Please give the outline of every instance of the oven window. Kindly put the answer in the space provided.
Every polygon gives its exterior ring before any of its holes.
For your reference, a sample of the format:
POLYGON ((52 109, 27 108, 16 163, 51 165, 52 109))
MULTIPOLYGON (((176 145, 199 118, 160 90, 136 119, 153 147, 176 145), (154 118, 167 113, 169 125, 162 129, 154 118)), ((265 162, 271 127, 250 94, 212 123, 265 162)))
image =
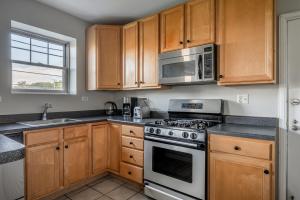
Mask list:
POLYGON ((189 76, 195 76, 196 73, 195 68, 195 61, 193 60, 194 61, 189 61, 177 63, 166 64, 162 66, 162 77, 165 78, 173 78, 189 76))
POLYGON ((166 149, 157 147, 153 147, 152 152, 153 150, 153 153, 152 170, 157 173, 163 174, 189 183, 192 183, 192 154, 185 153, 166 149))

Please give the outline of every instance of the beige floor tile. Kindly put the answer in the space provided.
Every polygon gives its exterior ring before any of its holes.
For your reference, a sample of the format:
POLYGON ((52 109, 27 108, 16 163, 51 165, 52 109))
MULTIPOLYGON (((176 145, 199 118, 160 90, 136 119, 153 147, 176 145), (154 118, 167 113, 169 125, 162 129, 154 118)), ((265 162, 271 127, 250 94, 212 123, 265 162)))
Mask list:
POLYGON ((67 200, 69 199, 65 196, 61 196, 55 199, 56 200, 67 200))
POLYGON ((125 200, 129 198, 135 194, 137 193, 135 191, 123 186, 122 186, 117 189, 116 189, 106 195, 108 196, 114 200, 125 200))
POLYGON ((99 199, 96 200, 112 200, 112 199, 104 195, 105 196, 103 196, 99 199))
POLYGON ((141 193, 139 193, 135 195, 128 200, 148 200, 152 199, 148 197, 141 193))
POLYGON ((85 190, 80 192, 73 195, 66 195, 73 200, 95 200, 101 197, 102 195, 101 193, 94 190, 90 188, 89 188, 85 190))
POLYGON ((102 194, 106 194, 119 187, 121 185, 111 180, 107 180, 105 181, 93 186, 92 188, 93 188, 98 191, 102 193, 102 194))
POLYGON ((89 187, 91 187, 105 181, 111 179, 111 176, 107 175, 108 176, 105 176, 88 184, 89 187))
POLYGON ((66 196, 74 196, 76 194, 88 189, 88 187, 87 186, 83 186, 83 187, 77 189, 67 193, 66 196))
POLYGON ((115 177, 111 177, 110 180, 112 180, 112 181, 117 183, 120 184, 120 185, 125 183, 126 182, 120 179, 115 177))
POLYGON ((137 192, 140 192, 142 189, 140 185, 132 183, 126 183, 122 186, 124 186, 137 192))

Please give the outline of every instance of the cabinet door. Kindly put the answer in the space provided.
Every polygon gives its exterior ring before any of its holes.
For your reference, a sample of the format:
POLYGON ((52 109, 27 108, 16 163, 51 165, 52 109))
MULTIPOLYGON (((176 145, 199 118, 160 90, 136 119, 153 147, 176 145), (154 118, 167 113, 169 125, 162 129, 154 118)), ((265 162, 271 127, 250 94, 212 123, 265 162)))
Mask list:
POLYGON ((193 1, 189 1, 186 5, 186 41, 187 47, 189 47, 201 45, 205 44, 214 43, 215 41, 215 0, 191 0, 193 1))
POLYGON ((210 153, 210 176, 209 181, 210 189, 210 200, 271 200, 272 192, 272 176, 271 163, 267 161, 226 154, 218 153, 210 153))
POLYGON ((63 174, 59 172, 62 159, 62 154, 58 143, 54 143, 52 144, 43 145, 32 147, 26 148, 26 176, 27 198, 28 200, 37 199, 54 192, 60 189, 61 184, 60 183, 60 178, 63 174))
POLYGON ((86 42, 87 50, 86 48, 87 56, 87 87, 89 90, 110 89, 117 89, 121 88, 121 26, 99 25, 94 25, 87 30, 87 37, 86 42))
POLYGON ((108 128, 107 130, 107 125, 100 125, 96 126, 93 126, 92 129, 92 166, 93 174, 101 173, 105 171, 107 168, 107 145, 108 137, 107 139, 108 132, 107 134, 108 128))
POLYGON ((109 157, 108 162, 108 168, 113 172, 118 174, 120 170, 120 163, 121 145, 121 125, 115 124, 110 124, 109 126, 108 145, 108 152, 109 157))
POLYGON ((89 145, 87 136, 82 138, 74 139, 70 140, 66 140, 64 143, 64 185, 67 186, 82 180, 88 177, 89 175, 89 145))
POLYGON ((217 41, 220 46, 220 59, 219 57, 220 77, 219 84, 222 85, 266 83, 273 83, 275 78, 274 55, 274 4, 273 0, 217 0, 217 41))
POLYGON ((99 26, 97 29, 97 87, 99 89, 117 89, 121 87, 121 32, 121 28, 118 26, 99 26))
POLYGON ((158 87, 158 65, 159 43, 159 16, 155 15, 150 17, 140 20, 139 25, 140 53, 140 87, 144 88, 151 87, 158 87))
POLYGON ((135 88, 139 87, 139 86, 138 79, 139 81, 138 72, 138 24, 137 22, 133 22, 123 27, 123 87, 126 88, 135 88))
POLYGON ((181 49, 184 47, 184 5, 180 5, 178 6, 173 8, 162 12, 160 15, 161 28, 160 32, 161 46, 161 51, 163 52, 181 49))

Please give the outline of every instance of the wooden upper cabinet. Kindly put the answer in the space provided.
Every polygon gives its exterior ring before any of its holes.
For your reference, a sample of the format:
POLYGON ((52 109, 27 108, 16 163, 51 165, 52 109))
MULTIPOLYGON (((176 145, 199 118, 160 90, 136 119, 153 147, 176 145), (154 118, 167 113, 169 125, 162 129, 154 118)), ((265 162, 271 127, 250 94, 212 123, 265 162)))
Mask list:
POLYGON ((106 124, 102 125, 100 125, 92 126, 92 172, 94 175, 97 174, 102 173, 107 169, 108 151, 107 152, 108 144, 107 146, 108 138, 108 129, 106 124))
POLYGON ((60 167, 62 163, 61 154, 59 143, 52 143, 48 144, 26 148, 26 163, 25 161, 26 167, 26 175, 27 199, 29 200, 38 199, 56 191, 60 189, 61 184, 60 183, 60 178, 63 174, 60 173, 60 167))
POLYGON ((88 29, 87 34, 87 86, 89 90, 114 89, 121 89, 121 26, 99 25, 94 25, 88 29))
POLYGON ((68 140, 67 139, 64 143, 64 186, 67 186, 83 180, 89 176, 89 142, 87 137, 81 137, 83 138, 79 138, 68 140))
POLYGON ((121 125, 115 124, 111 124, 109 125, 108 144, 108 169, 117 174, 119 174, 120 170, 120 163, 121 145, 121 125))
POLYGON ((140 86, 142 88, 155 87, 159 87, 158 80, 158 65, 159 43, 159 15, 155 15, 146 18, 139 21, 139 41, 140 58, 139 62, 140 86))
POLYGON ((138 35, 138 22, 134 22, 123 26, 123 88, 138 88, 139 86, 138 65, 139 56, 138 35))
POLYGON ((180 5, 173 8, 161 12, 160 17, 161 28, 160 30, 161 48, 161 52, 176 50, 184 48, 184 5, 180 5))
POLYGON ((210 191, 209 195, 211 200, 272 200, 272 174, 271 163, 267 161, 254 159, 245 157, 232 155, 223 153, 210 153, 210 172, 209 185, 210 191))
POLYGON ((273 0, 217 0, 217 42, 219 45, 219 59, 220 77, 219 84, 222 85, 268 83, 275 83, 274 48, 274 4, 273 0))
POLYGON ((206 44, 214 43, 215 41, 215 0, 193 0, 186 3, 186 47, 191 47, 206 44))

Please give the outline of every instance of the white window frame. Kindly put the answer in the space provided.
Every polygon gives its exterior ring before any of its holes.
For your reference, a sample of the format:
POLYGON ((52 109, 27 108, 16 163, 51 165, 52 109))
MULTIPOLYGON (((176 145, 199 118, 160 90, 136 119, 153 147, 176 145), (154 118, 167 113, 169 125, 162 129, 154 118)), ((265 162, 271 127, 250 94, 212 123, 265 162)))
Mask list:
MULTIPOLYGON (((11 86, 12 93, 19 93, 40 94, 70 94, 70 83, 69 85, 70 79, 70 43, 68 42, 53 38, 35 33, 15 28, 11 28, 11 34, 14 34, 27 37, 34 39, 40 40, 49 43, 59 44, 64 46, 64 50, 63 67, 61 67, 31 62, 31 53, 33 52, 30 48, 30 62, 27 62, 15 60, 11 60, 11 62, 12 66, 13 66, 14 63, 19 64, 21 64, 33 66, 44 67, 63 70, 63 90, 54 90, 32 89, 17 89, 13 88, 13 81, 12 79, 11 86)), ((13 67, 11 67, 11 71, 13 71, 13 67)), ((11 49, 17 47, 11 47, 11 49)), ((49 55, 51 54, 47 53, 45 54, 49 55)), ((31 49, 31 44, 30 47, 31 49)))

